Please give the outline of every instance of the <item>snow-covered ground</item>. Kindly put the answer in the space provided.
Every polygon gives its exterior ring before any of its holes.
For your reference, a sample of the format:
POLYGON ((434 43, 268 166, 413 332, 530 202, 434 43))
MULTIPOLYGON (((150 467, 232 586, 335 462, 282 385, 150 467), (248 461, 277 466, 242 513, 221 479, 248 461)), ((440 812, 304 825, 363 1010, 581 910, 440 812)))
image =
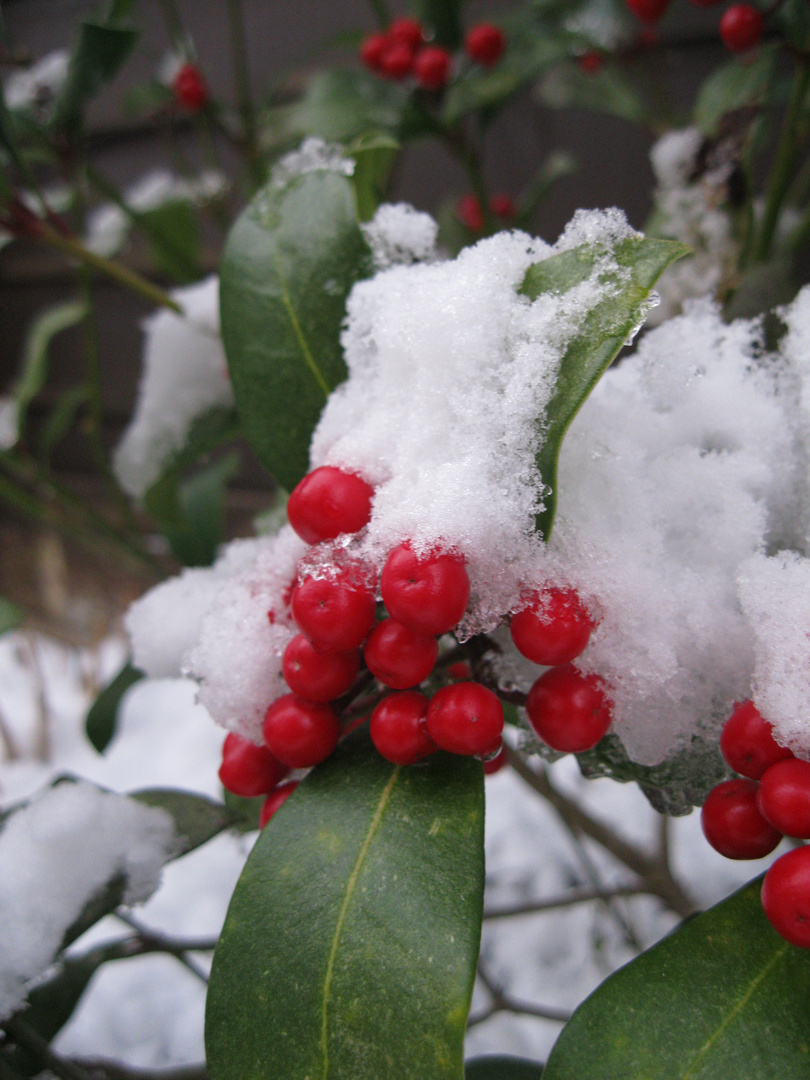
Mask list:
MULTIPOLYGON (((216 775, 223 733, 194 701, 194 685, 178 680, 153 680, 137 684, 125 699, 119 731, 104 756, 97 754, 83 734, 83 718, 90 700, 88 672, 102 682, 114 674, 126 656, 123 641, 109 640, 95 654, 80 654, 39 638, 10 634, 0 638, 0 715, 20 754, 11 762, 0 748, 0 808, 30 796, 58 774, 71 773, 122 793, 149 786, 177 787, 218 797, 221 793, 216 775), (49 743, 48 759, 36 760, 36 749, 49 743)), ((633 956, 627 929, 644 948, 670 930, 677 921, 655 898, 640 896, 615 901, 611 908, 593 901, 567 909, 486 921, 481 957, 489 978, 512 999, 557 1010, 572 1010, 608 973, 633 956)), ((169 956, 146 956, 105 965, 54 1046, 59 1052, 80 1057, 108 1057, 141 1067, 165 1067, 203 1061, 204 981, 169 956)), ((572 888, 589 888, 595 875, 602 886, 634 882, 631 873, 589 841, 578 847, 551 809, 508 768, 487 780, 487 907, 556 896, 572 888)), ((133 913, 142 924, 170 935, 205 938, 217 936, 232 891, 252 842, 251 836, 223 835, 166 867, 159 890, 133 913)), ((554 765, 553 778, 561 789, 636 845, 653 845, 659 820, 637 788, 607 780, 583 781, 572 758, 554 765)), ((702 838, 697 814, 672 822, 672 861, 684 886, 702 907, 715 902, 760 871, 766 862, 733 864, 712 851, 702 838)), ((559 1022, 500 1013, 471 1029, 468 1040, 469 1054, 500 1052, 544 1059, 559 1031, 559 1022)), ((79 941, 78 948, 130 932, 121 922, 110 917, 79 941)), ((471 1015, 485 1011, 490 997, 477 986, 471 1015)))

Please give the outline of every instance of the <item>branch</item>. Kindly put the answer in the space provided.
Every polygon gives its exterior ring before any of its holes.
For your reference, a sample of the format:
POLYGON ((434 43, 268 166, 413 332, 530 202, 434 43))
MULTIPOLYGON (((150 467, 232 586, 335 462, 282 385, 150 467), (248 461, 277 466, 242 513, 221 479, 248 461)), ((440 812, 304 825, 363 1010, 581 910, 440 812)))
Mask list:
POLYGON ((604 900, 621 897, 650 894, 651 890, 643 883, 626 885, 604 890, 595 888, 574 890, 566 894, 541 900, 492 907, 484 911, 483 919, 496 919, 538 913, 598 900, 604 900))

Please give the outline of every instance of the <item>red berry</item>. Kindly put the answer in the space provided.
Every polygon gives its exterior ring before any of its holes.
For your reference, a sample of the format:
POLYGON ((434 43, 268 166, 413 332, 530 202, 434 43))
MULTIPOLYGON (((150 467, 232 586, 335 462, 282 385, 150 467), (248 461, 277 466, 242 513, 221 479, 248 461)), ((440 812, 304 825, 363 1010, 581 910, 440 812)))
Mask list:
POLYGON ((734 771, 748 778, 758 780, 775 762, 794 757, 792 752, 775 741, 770 723, 762 717, 752 701, 748 700, 736 705, 731 715, 724 725, 720 738, 720 747, 723 758, 734 771))
POLYGON ((414 62, 414 51, 406 43, 390 42, 380 58, 380 70, 382 74, 391 79, 402 79, 412 71, 414 62))
POLYGON ((264 737, 270 751, 280 760, 292 768, 305 768, 313 766, 326 759, 336 747, 340 736, 340 726, 337 716, 329 705, 309 702, 291 692, 276 700, 266 711, 263 726, 264 737))
POLYGON ((789 851, 778 858, 765 873, 761 893, 761 901, 765 913, 775 930, 788 942, 802 948, 810 948, 810 847, 804 846, 789 851))
POLYGON ((384 33, 373 33, 365 37, 361 43, 359 53, 361 61, 366 67, 373 71, 378 72, 382 71, 382 58, 390 43, 389 38, 384 33))
POLYGON ((449 53, 443 48, 436 46, 430 46, 419 51, 414 62, 414 76, 418 84, 424 88, 433 91, 441 89, 448 81, 451 73, 452 59, 449 53))
POLYGON ((209 100, 209 93, 201 72, 194 64, 185 62, 176 74, 172 86, 177 101, 189 112, 197 112, 205 108, 209 100))
POLYGON ((418 557, 406 542, 392 550, 387 559, 382 572, 380 583, 382 598, 390 615, 412 629, 430 635, 440 635, 455 627, 463 615, 469 598, 470 584, 462 559, 454 555, 434 552, 418 557))
POLYGON ((323 652, 315 648, 303 634, 298 634, 290 641, 284 653, 282 663, 283 676, 290 690, 306 700, 313 702, 327 702, 339 697, 350 689, 359 671, 361 658, 359 648, 346 652, 323 652))
POLYGON ((761 778, 756 798, 757 806, 760 812, 771 825, 787 836, 810 840, 810 762, 793 758, 777 762, 768 769, 761 778))
POLYGON ((720 20, 719 27, 719 33, 724 45, 732 52, 745 52, 759 44, 763 35, 764 27, 763 15, 754 7, 748 4, 735 4, 726 10, 720 20))
POLYGON ((403 691, 388 696, 376 706, 372 714, 369 730, 373 743, 381 755, 395 764, 402 765, 413 764, 436 751, 437 746, 429 734, 426 723, 428 700, 426 696, 416 691, 403 691))
POLYGON ((582 54, 579 59, 579 65, 581 70, 587 74, 596 74, 600 72, 604 65, 603 55, 596 49, 591 49, 582 54))
POLYGON ((449 665, 446 670, 449 677, 456 681, 469 681, 472 677, 472 669, 469 663, 465 661, 460 661, 449 665))
POLYGON ((502 193, 496 193, 489 198, 489 208, 494 215, 505 219, 509 219, 514 217, 516 213, 516 207, 514 201, 509 194, 502 193))
POLYGON ((483 231, 484 225, 484 220, 480 204, 478 198, 472 194, 468 194, 461 197, 457 203, 456 212, 459 219, 470 231, 475 233, 483 231))
POLYGON ((738 860, 763 858, 777 846, 783 835, 760 814, 756 803, 757 783, 749 779, 732 779, 721 783, 710 791, 701 810, 701 825, 705 836, 712 847, 727 858, 738 860))
POLYGON ((502 704, 496 694, 478 682, 466 682, 443 687, 433 696, 428 707, 427 722, 428 731, 438 747, 453 753, 465 755, 486 755, 492 752, 500 743, 504 720, 502 704))
POLYGON ((334 579, 309 577, 299 584, 293 593, 291 607, 294 620, 301 631, 315 647, 325 652, 347 652, 358 647, 362 644, 375 622, 376 608, 375 599, 372 591, 345 572, 334 579))
POLYGON ((260 811, 259 822, 259 828, 263 829, 268 822, 280 807, 298 786, 298 781, 292 781, 278 787, 268 795, 263 804, 260 811))
POLYGON ((360 477, 332 466, 322 466, 307 474, 294 489, 288 501, 287 514, 289 522, 298 535, 310 545, 335 538, 344 533, 356 533, 369 522, 371 515, 371 505, 374 493, 373 488, 360 477))
POLYGON ((626 0, 626 4, 629 10, 637 17, 643 21, 652 24, 657 23, 663 16, 668 6, 669 0, 626 0))
POLYGON ((502 747, 495 755, 484 760, 483 765, 484 775, 492 775, 498 772, 507 765, 507 760, 505 752, 502 747))
POLYGON ((475 61, 483 66, 492 66, 500 59, 504 51, 506 42, 503 32, 495 25, 488 23, 482 23, 470 28, 465 37, 465 48, 468 55, 475 61))
POLYGON ((605 694, 601 678, 592 674, 583 674, 570 663, 549 669, 535 681, 529 693, 526 706, 529 722, 540 738, 554 750, 577 753, 590 749, 598 743, 610 727, 612 716, 610 703, 605 694))
POLYGON ((510 632, 515 645, 522 655, 535 663, 548 666, 567 664, 581 654, 587 645, 594 623, 575 591, 552 587, 530 594, 528 606, 511 617, 510 632))
POLYGON ((392 689, 403 690, 416 686, 429 676, 436 662, 438 654, 438 643, 434 637, 414 630, 392 618, 387 618, 378 623, 369 636, 364 648, 364 656, 367 667, 378 680, 392 689))
POLYGON ((224 788, 235 795, 250 798, 265 794, 273 789, 289 772, 288 766, 279 761, 265 746, 259 746, 235 733, 230 733, 223 742, 222 761, 218 775, 224 788))
POLYGON ((393 21, 388 28, 387 35, 392 42, 405 45, 413 52, 419 48, 425 40, 425 36, 422 26, 417 20, 407 17, 403 17, 393 21))

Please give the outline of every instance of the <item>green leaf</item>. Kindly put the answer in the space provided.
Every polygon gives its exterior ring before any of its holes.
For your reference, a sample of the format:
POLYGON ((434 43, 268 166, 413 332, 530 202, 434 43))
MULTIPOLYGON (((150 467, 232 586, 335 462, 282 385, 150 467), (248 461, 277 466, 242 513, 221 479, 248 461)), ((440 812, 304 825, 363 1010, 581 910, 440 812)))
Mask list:
POLYGON ((266 796, 253 797, 240 797, 224 788, 223 795, 225 805, 231 817, 230 828, 239 834, 258 830, 260 814, 266 796))
POLYGON ((537 93, 541 103, 552 108, 578 108, 612 115, 646 127, 649 110, 637 93, 633 84, 620 67, 609 63, 598 72, 592 73, 583 72, 575 61, 569 59, 549 72, 539 85, 537 93))
POLYGON ((239 466, 239 455, 233 451, 179 485, 176 494, 177 515, 174 522, 163 522, 163 530, 174 555, 186 566, 209 566, 214 561, 219 546, 223 541, 224 501, 228 481, 234 476, 239 466))
MULTIPOLYGON (((76 958, 66 958, 55 975, 29 993, 26 1008, 20 1014, 21 1020, 49 1043, 71 1017, 90 981, 98 969, 107 959, 108 948, 103 947, 76 958)), ((26 1062, 26 1074, 35 1075, 41 1071, 41 1065, 37 1066, 35 1061, 26 1062)))
POLYGON ((441 46, 451 51, 457 50, 461 46, 463 39, 463 33, 462 10, 466 0, 418 0, 416 11, 419 21, 433 31, 432 41, 441 46))
POLYGON ((544 1071, 543 1066, 539 1063, 513 1057, 497 1056, 489 1056, 467 1061, 465 1068, 465 1080, 541 1080, 544 1071))
POLYGON ((695 121, 705 135, 715 135, 724 116, 738 109, 759 104, 770 89, 774 77, 780 46, 775 42, 759 49, 753 58, 747 57, 745 61, 734 59, 715 69, 702 85, 695 106, 695 121))
POLYGON ((339 340, 347 296, 354 283, 371 271, 370 252, 358 225, 353 187, 348 177, 329 171, 315 171, 293 178, 283 185, 273 181, 262 190, 236 222, 227 242, 221 268, 221 311, 222 333, 236 402, 245 434, 260 460, 286 489, 291 491, 307 471, 309 439, 330 391, 347 376, 339 340))
POLYGON ((546 541, 550 536, 557 500, 557 467, 562 441, 569 425, 597 382, 621 349, 633 336, 646 313, 648 300, 656 281, 667 266, 690 251, 678 242, 633 237, 620 242, 611 252, 601 245, 583 245, 535 264, 528 270, 519 292, 534 300, 544 293, 562 294, 589 279, 599 263, 607 257, 607 262, 598 274, 599 285, 608 286, 608 294, 593 305, 583 319, 579 331, 569 345, 562 359, 554 392, 543 422, 544 440, 535 462, 547 490, 544 510, 537 516, 536 527, 546 541))
POLYGON ((403 769, 386 762, 370 746, 364 733, 358 733, 308 777, 262 832, 236 888, 214 959, 207 1001, 206 1038, 211 1080, 303 1079, 462 1080, 464 1032, 478 957, 483 887, 483 783, 480 762, 439 753, 421 765, 403 769))
POLYGON ((78 41, 70 61, 66 82, 55 104, 51 123, 54 127, 67 129, 73 134, 81 125, 85 107, 104 85, 113 79, 133 50, 138 37, 138 31, 109 24, 86 21, 81 24, 78 41))
POLYGON ((126 663, 111 682, 102 690, 89 710, 85 720, 85 731, 90 742, 100 754, 104 751, 115 734, 119 707, 122 699, 129 688, 144 677, 143 673, 126 663))
POLYGON ((18 605, 4 597, 0 595, 0 634, 13 630, 20 626, 24 618, 24 611, 18 605))
POLYGON ((18 420, 21 434, 24 430, 27 408, 42 389, 47 377, 50 344, 57 334, 81 322, 87 314, 87 306, 82 302, 72 301, 53 305, 38 315, 28 332, 24 348, 22 369, 12 395, 17 400, 19 408, 18 420))
POLYGON ((759 900, 761 879, 757 879, 711 910, 682 924, 674 933, 610 977, 577 1009, 553 1048, 542 1080, 760 1080, 769 1076, 781 1080, 805 1080, 810 1073, 810 954, 785 942, 770 926, 759 900))
POLYGON ((154 788, 131 793, 130 797, 148 806, 157 807, 169 813, 173 820, 178 843, 172 857, 177 858, 199 847, 230 826, 232 821, 231 815, 225 805, 198 794, 180 790, 154 788))
POLYGON ((348 154, 355 160, 355 168, 352 177, 357 205, 358 218, 362 222, 369 221, 385 198, 389 179, 400 148, 399 142, 386 133, 373 133, 354 140, 348 149, 348 154))
POLYGON ((198 281, 202 275, 200 230, 197 212, 192 204, 184 200, 171 200, 157 207, 135 214, 135 220, 149 238, 153 256, 158 269, 178 283, 190 283, 198 281))
POLYGON ((80 409, 91 397, 90 387, 81 383, 69 388, 59 396, 55 405, 48 416, 38 436, 38 454, 41 462, 47 465, 55 448, 73 427, 80 409))
POLYGON ((328 140, 346 144, 369 131, 385 131, 397 135, 401 126, 403 113, 408 99, 407 91, 399 83, 383 80, 366 71, 355 68, 334 68, 318 74, 311 79, 300 102, 284 112, 284 127, 290 137, 316 135, 328 140))

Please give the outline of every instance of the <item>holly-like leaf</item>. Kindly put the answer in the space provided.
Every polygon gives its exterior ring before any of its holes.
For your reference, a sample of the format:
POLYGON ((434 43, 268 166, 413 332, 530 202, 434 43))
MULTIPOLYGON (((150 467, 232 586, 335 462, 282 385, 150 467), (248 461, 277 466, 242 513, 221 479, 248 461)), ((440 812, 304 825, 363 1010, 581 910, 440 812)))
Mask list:
POLYGON ((780 46, 775 42, 758 49, 754 57, 747 58, 745 64, 736 58, 715 69, 702 85, 695 106, 695 121, 706 135, 714 135, 724 117, 737 110, 759 104, 770 89, 774 77, 780 46))
POLYGON ((562 294, 589 279, 599 263, 607 258, 604 269, 598 273, 599 284, 607 287, 607 293, 596 301, 582 320, 579 331, 569 345, 562 359, 554 392, 543 421, 543 443, 535 461, 547 490, 544 509, 536 518, 536 528, 547 541, 550 535, 556 508, 558 459, 563 438, 571 422, 597 382, 621 349, 633 336, 645 316, 649 297, 656 282, 667 266, 690 251, 686 246, 673 241, 633 237, 620 241, 611 252, 602 245, 585 245, 566 251, 535 264, 527 272, 519 291, 533 300, 545 293, 562 294))
POLYGON ((607 979, 576 1011, 554 1046, 542 1080, 722 1080, 805 1079, 810 1071, 810 954, 785 942, 771 927, 759 902, 761 879, 757 879, 725 901, 681 925, 678 930, 607 979))
POLYGON ((145 676, 127 662, 121 669, 112 681, 102 690, 89 710, 85 720, 85 731, 90 742, 99 753, 103 753, 115 734, 119 709, 122 699, 129 688, 145 676))
POLYGON ((233 451, 178 485, 176 492, 176 516, 172 522, 163 522, 163 530, 174 555, 186 566, 210 566, 223 539, 224 511, 224 501, 227 484, 239 468, 239 456, 233 451))
POLYGON ((283 112, 283 128, 289 137, 318 136, 328 140, 346 144, 370 131, 385 131, 395 135, 399 132, 408 97, 406 90, 400 84, 383 80, 367 71, 355 68, 334 68, 315 75, 308 84, 301 101, 283 112))
POLYGON ((229 237, 221 268, 221 312, 222 332, 237 407, 245 433, 261 461, 284 487, 291 491, 307 471, 309 439, 330 391, 347 376, 339 339, 348 293, 355 282, 371 272, 370 252, 359 228, 353 187, 349 178, 334 171, 321 170, 295 176, 283 183, 273 180, 261 191, 238 220, 229 237))
POLYGON ((206 1039, 211 1080, 254 1080, 316 1077, 320 1080, 463 1080, 463 1038, 478 956, 483 887, 483 776, 480 762, 439 753, 422 765, 405 768, 388 764, 358 732, 299 786, 260 835, 234 893, 214 959, 207 1000, 206 1039))
POLYGON ((137 31, 110 23, 101 23, 86 21, 81 24, 78 41, 71 58, 66 81, 55 104, 52 120, 53 127, 66 129, 73 132, 81 126, 85 107, 105 83, 113 79, 133 50, 138 37, 137 31))
POLYGON ((358 219, 363 222, 370 220, 385 197, 388 182, 400 147, 398 142, 391 136, 385 133, 372 133, 355 140, 348 148, 348 152, 355 162, 355 168, 352 177, 357 205, 358 219))
POLYGON ((541 1080, 544 1071, 542 1064, 526 1060, 512 1057, 498 1056, 489 1056, 467 1061, 465 1069, 465 1080, 541 1080))
POLYGON ((177 858, 199 847, 231 826, 232 817, 226 806, 204 796, 183 790, 154 788, 133 792, 130 797, 146 805, 164 810, 173 818, 177 842, 172 857, 177 858))

